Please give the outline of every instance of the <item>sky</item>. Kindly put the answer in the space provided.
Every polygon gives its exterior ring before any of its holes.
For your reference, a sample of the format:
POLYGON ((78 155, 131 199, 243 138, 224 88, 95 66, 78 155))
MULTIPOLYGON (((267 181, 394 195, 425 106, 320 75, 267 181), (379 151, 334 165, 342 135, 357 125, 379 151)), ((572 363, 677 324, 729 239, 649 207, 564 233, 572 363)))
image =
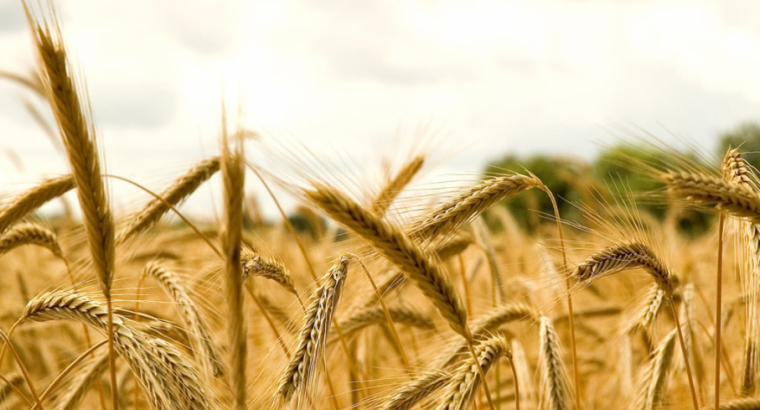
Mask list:
MULTIPOLYGON (((164 1, 139 0, 108 2, 71 0, 56 2, 67 45, 87 86, 100 142, 109 172, 130 177, 152 186, 169 181, 194 162, 218 151, 222 98, 240 123, 270 138, 286 135, 309 146, 339 147, 363 164, 427 129, 444 135, 437 140, 448 156, 439 169, 448 174, 481 172, 486 162, 506 154, 549 153, 591 158, 616 136, 610 129, 620 125, 642 128, 668 141, 678 136, 712 152, 718 134, 743 122, 760 119, 760 25, 756 24, 760 3, 748 1, 593 1, 573 0, 487 1, 369 1, 333 0, 314 2, 296 0, 164 1)), ((0 185, 12 188, 68 170, 65 161, 23 107, 25 98, 47 114, 44 103, 18 85, 0 81, 0 151, 0 185)), ((0 71, 30 73, 35 63, 30 33, 19 0, 0 0, 0 71)), ((125 206, 137 199, 115 183, 111 187, 116 203, 125 206)), ((203 213, 202 199, 190 208, 203 213)))

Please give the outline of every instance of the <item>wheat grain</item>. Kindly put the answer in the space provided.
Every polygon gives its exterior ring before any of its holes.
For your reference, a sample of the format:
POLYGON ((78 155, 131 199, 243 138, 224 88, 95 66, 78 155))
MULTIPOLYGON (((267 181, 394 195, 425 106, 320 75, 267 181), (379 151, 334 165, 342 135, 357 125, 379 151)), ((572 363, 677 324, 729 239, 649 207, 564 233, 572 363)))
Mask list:
POLYGON ((202 361, 206 367, 214 376, 218 377, 222 375, 224 370, 221 362, 220 355, 214 345, 208 328, 200 313, 199 309, 189 295, 185 288, 176 276, 170 271, 161 266, 158 263, 154 262, 147 265, 144 270, 144 274, 151 276, 157 279, 175 302, 181 318, 189 328, 189 333, 191 342, 195 351, 203 355, 202 361))

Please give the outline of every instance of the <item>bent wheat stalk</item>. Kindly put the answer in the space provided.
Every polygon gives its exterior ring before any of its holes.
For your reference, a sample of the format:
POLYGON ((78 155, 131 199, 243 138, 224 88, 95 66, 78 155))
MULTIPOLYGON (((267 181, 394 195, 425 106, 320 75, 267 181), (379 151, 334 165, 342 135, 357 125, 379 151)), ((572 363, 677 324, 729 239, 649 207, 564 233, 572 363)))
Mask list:
POLYGON ((12 227, 12 228, 0 235, 0 257, 15 248, 26 245, 36 245, 47 249, 54 255, 59 258, 63 258, 63 252, 58 242, 56 234, 52 231, 39 225, 31 223, 23 223, 12 227))
POLYGON ((370 211, 379 216, 382 217, 401 191, 408 185, 424 164, 425 158, 423 155, 418 155, 401 168, 395 176, 388 181, 377 196, 373 201, 370 211))
POLYGON ((14 224, 27 216, 49 201, 61 196, 75 187, 74 178, 70 175, 65 175, 59 177, 48 179, 34 187, 18 195, 0 211, 0 232, 4 231, 14 224))
POLYGON ((418 222, 412 225, 409 231, 411 236, 420 240, 427 240, 453 231, 492 206, 506 199, 532 188, 542 188, 543 184, 538 178, 532 175, 528 176, 519 174, 513 174, 489 179, 469 189, 455 198, 442 204, 429 213, 418 222))
POLYGON ((206 181, 220 169, 220 157, 212 157, 200 162, 175 181, 167 188, 159 194, 162 200, 154 198, 142 207, 140 211, 128 217, 129 223, 117 236, 116 243, 120 244, 137 234, 148 229, 165 214, 172 208, 168 205, 176 206, 195 191, 206 181))

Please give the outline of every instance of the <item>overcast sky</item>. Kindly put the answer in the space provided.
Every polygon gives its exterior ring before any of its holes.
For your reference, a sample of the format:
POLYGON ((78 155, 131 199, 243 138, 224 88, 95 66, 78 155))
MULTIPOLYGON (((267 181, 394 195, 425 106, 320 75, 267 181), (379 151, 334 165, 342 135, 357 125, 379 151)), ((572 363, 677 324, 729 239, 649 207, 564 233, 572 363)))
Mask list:
MULTIPOLYGON (((256 128, 262 125, 313 144, 348 147, 359 156, 373 154, 384 138, 411 138, 413 127, 433 122, 447 133, 446 140, 466 147, 442 167, 448 172, 478 172, 487 160, 506 153, 525 154, 543 152, 591 157, 612 136, 607 126, 634 123, 668 140, 670 131, 712 151, 717 133, 760 116, 760 31, 758 2, 646 1, 385 1, 381 2, 268 0, 207 2, 138 0, 113 2, 68 0, 57 5, 66 41, 86 78, 95 120, 111 172, 131 176, 147 183, 166 180, 201 157, 216 152, 222 90, 228 100, 242 101, 246 124, 256 128)), ((0 86, 0 151, 14 151, 26 168, 19 172, 9 161, 0 161, 0 183, 32 181, 40 175, 65 172, 67 166, 22 106, 25 97, 43 109, 44 105, 24 89, 3 81, 0 86)), ((0 69, 26 74, 35 64, 30 36, 19 0, 0 0, 0 69)))

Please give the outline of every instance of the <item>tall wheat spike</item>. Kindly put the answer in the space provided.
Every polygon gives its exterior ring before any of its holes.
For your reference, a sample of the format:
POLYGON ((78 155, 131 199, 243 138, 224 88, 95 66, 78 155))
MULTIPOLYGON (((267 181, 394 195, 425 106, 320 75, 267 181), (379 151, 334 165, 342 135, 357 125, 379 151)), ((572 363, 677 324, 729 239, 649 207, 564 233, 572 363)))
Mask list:
MULTIPOLYGON (((760 356, 757 347, 760 334, 758 300, 755 290, 758 286, 758 277, 760 277, 760 224, 736 218, 732 218, 732 222, 741 234, 737 239, 738 256, 743 260, 739 270, 743 293, 750 295, 745 305, 747 318, 745 332, 743 373, 741 391, 742 396, 752 396, 756 389, 756 377, 760 356)), ((758 193, 757 179, 752 170, 746 163, 738 149, 729 149, 722 163, 723 179, 727 182, 741 186, 758 193)))
POLYGON ((552 410, 564 410, 569 408, 567 396, 567 387, 565 382, 561 349, 559 342, 559 338, 550 319, 544 316, 539 320, 540 344, 540 377, 542 385, 541 403, 545 409, 552 410))
MULTIPOLYGON (((243 278, 241 257, 244 191, 244 160, 241 140, 237 138, 233 142, 235 146, 235 151, 230 150, 227 139, 223 137, 222 144, 222 150, 221 169, 223 182, 224 204, 223 232, 221 236, 225 267, 225 295, 228 306, 228 337, 231 348, 229 354, 229 366, 233 392, 233 401, 236 409, 243 410, 247 407, 246 398, 247 339, 246 324, 244 318, 243 278)), ((226 131, 226 122, 223 118, 224 133, 226 131)))
POLYGON ((336 308, 340 300, 348 269, 349 256, 341 256, 322 279, 322 285, 313 292, 305 314, 305 319, 298 338, 298 346, 295 352, 280 379, 277 394, 283 403, 290 402, 294 394, 298 394, 299 406, 301 399, 307 394, 305 390, 319 365, 324 353, 324 345, 332 323, 332 319, 336 308))
MULTIPOLYGON (((33 33, 38 55, 40 77, 63 140, 75 184, 93 264, 106 300, 109 318, 112 316, 111 286, 113 281, 115 250, 113 218, 102 177, 96 142, 96 137, 85 89, 76 83, 54 12, 50 12, 50 21, 39 22, 34 19, 24 2, 25 11, 33 33)), ((112 325, 109 320, 109 333, 110 375, 114 410, 118 410, 118 395, 116 381, 115 360, 112 325)))

